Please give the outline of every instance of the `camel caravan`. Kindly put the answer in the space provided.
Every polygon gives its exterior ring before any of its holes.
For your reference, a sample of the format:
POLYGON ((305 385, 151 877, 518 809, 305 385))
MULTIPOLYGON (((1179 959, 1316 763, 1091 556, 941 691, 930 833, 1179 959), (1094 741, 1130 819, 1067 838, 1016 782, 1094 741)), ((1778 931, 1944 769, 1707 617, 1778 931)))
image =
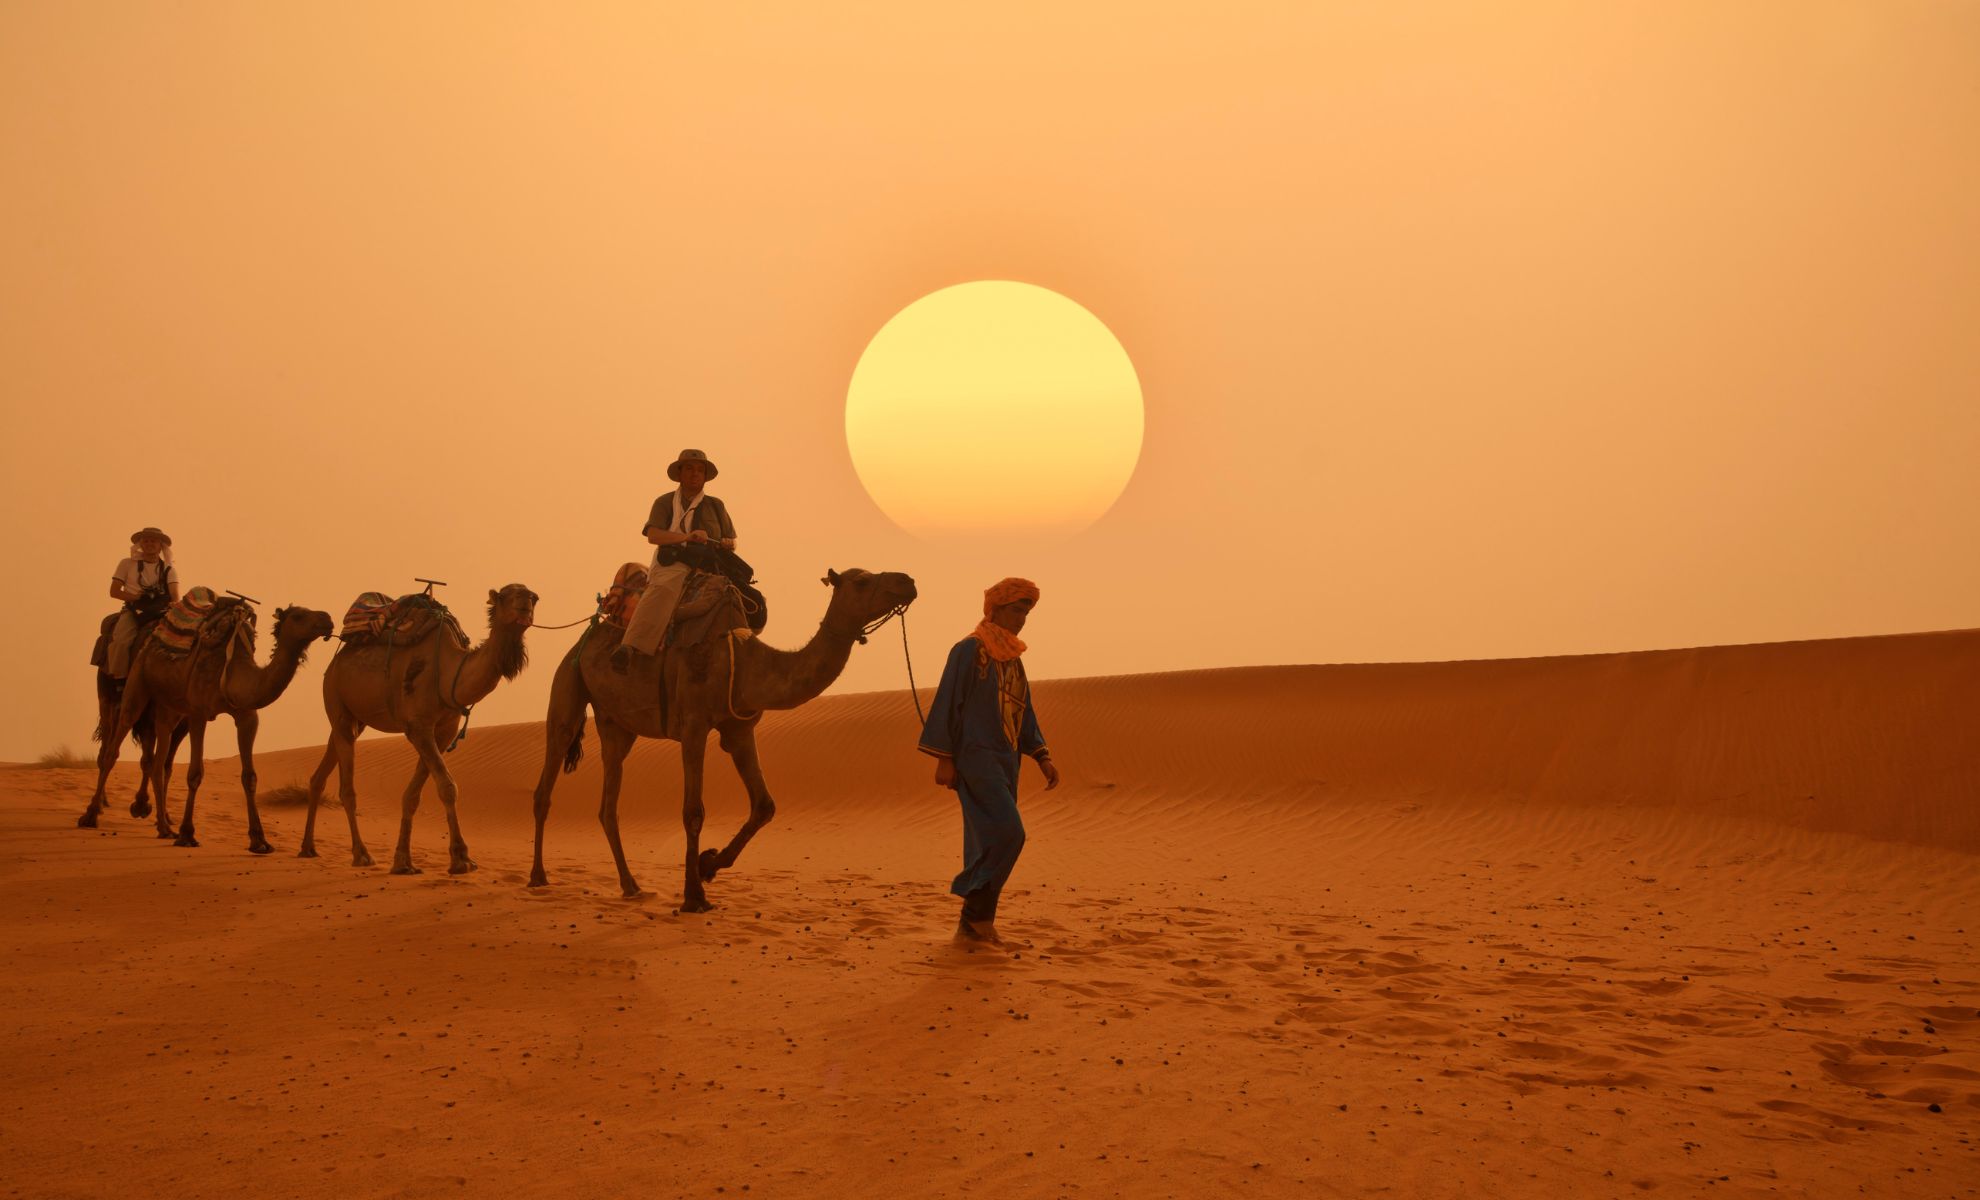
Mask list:
MULTIPOLYGON (((311 776, 299 857, 316 858, 316 813, 333 769, 349 830, 352 866, 373 865, 358 822, 355 741, 366 728, 402 734, 415 751, 416 763, 404 789, 391 874, 418 874, 411 852, 412 820, 430 778, 446 811, 451 875, 474 871, 445 754, 463 737, 473 706, 524 669, 538 595, 519 582, 488 591, 485 637, 475 645, 433 588, 398 596, 365 591, 348 606, 341 626, 327 613, 294 605, 274 610, 268 660, 257 661, 258 600, 195 586, 180 597, 163 532, 140 530, 110 592, 126 606, 105 620, 95 650, 100 742, 97 785, 77 825, 93 829, 106 806, 108 778, 126 737, 138 745, 142 775, 131 816, 152 816, 158 837, 192 848, 206 725, 225 714, 236 726, 251 853, 272 852, 257 810, 252 752, 260 711, 281 698, 313 642, 336 638, 340 643, 322 678, 328 734, 322 759, 311 776), (188 738, 192 748, 182 818, 174 825, 167 796, 177 749, 188 738)), ((682 911, 709 911, 704 885, 735 860, 776 811, 755 750, 756 725, 767 710, 794 708, 821 694, 843 671, 855 643, 915 601, 915 582, 906 574, 829 570, 822 581, 831 593, 817 630, 802 648, 782 651, 759 640, 768 610, 748 565, 736 555, 726 511, 702 504, 697 484, 715 473, 699 451, 684 451, 668 475, 685 465, 698 493, 679 495, 682 510, 646 525, 654 560, 623 565, 557 667, 545 722, 545 758, 534 795, 535 845, 529 887, 546 887, 542 838, 557 775, 579 765, 588 709, 595 719, 604 768, 600 820, 626 897, 644 896, 627 864, 616 815, 624 760, 639 737, 670 739, 681 745, 685 847, 682 911), (734 764, 751 800, 747 820, 720 850, 701 846, 703 762, 711 731, 734 764)))

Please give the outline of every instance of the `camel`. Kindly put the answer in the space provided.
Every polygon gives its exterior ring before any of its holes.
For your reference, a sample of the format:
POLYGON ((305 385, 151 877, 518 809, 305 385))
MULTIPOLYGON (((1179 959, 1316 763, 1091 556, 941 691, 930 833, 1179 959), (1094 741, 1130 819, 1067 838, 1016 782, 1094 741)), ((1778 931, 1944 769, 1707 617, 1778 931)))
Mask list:
POLYGON ((147 639, 127 681, 115 728, 105 735, 98 759, 99 783, 80 823, 91 827, 104 806, 106 778, 117 757, 116 742, 147 716, 150 723, 148 762, 158 837, 174 838, 166 790, 177 733, 183 728, 191 743, 184 814, 176 834, 175 846, 198 847, 195 830, 196 796, 204 776, 203 749, 206 726, 221 715, 231 716, 236 727, 247 815, 249 851, 258 855, 272 852, 259 817, 252 752, 261 710, 279 698, 292 680, 312 640, 327 639, 336 628, 329 614, 298 606, 275 610, 274 646, 266 666, 254 662, 254 614, 244 601, 221 602, 208 618, 193 649, 183 654, 168 654, 156 638, 147 639))
MULTIPOLYGON (((91 661, 94 666, 99 719, 91 739, 100 742, 116 732, 123 691, 121 683, 109 674, 107 668, 107 644, 120 614, 113 612, 103 619, 96 652, 91 661)), ((127 732, 140 753, 140 777, 136 796, 128 810, 133 817, 142 818, 152 813, 150 797, 151 772, 150 716, 147 710, 127 732)), ((176 753, 186 734, 186 727, 182 724, 174 730, 168 748, 165 774, 168 787, 176 753)), ((87 813, 78 819, 78 827, 96 827, 94 814, 87 813)), ((151 630, 148 622, 140 631, 136 644, 139 649, 151 630)))
POLYGON ((718 635, 714 641, 670 650, 621 675, 609 663, 624 630, 604 623, 591 628, 562 660, 553 683, 546 721, 546 757, 534 796, 535 854, 529 886, 544 887, 543 834, 558 768, 573 772, 579 760, 587 705, 596 712, 604 772, 600 818, 626 898, 643 895, 627 864, 618 826, 617 809, 624 760, 639 737, 676 739, 682 747, 685 878, 681 912, 710 911, 703 884, 734 863, 746 844, 774 816, 775 806, 760 769, 754 731, 763 710, 795 708, 820 695, 843 670, 852 649, 873 623, 906 608, 918 595, 909 575, 852 570, 824 577, 833 593, 817 633, 797 652, 774 649, 740 631, 718 635), (750 797, 749 817, 721 852, 701 849, 703 759, 711 728, 732 759, 750 797), (667 720, 658 701, 664 676, 667 720))
POLYGON ((410 855, 412 821, 428 776, 434 777, 450 828, 450 874, 463 874, 477 869, 461 833, 456 808, 457 786, 445 766, 440 745, 451 745, 470 707, 492 693, 500 682, 513 679, 528 664, 523 638, 531 626, 538 595, 518 582, 488 593, 488 638, 471 649, 450 620, 440 622, 416 642, 394 646, 387 641, 342 646, 326 670, 322 688, 331 731, 324 755, 309 782, 309 804, 299 857, 316 857, 312 828, 331 768, 339 770, 341 798, 350 827, 353 867, 374 863, 362 840, 357 820, 354 753, 355 738, 367 727, 404 734, 419 758, 403 796, 401 826, 391 874, 420 874, 410 855))

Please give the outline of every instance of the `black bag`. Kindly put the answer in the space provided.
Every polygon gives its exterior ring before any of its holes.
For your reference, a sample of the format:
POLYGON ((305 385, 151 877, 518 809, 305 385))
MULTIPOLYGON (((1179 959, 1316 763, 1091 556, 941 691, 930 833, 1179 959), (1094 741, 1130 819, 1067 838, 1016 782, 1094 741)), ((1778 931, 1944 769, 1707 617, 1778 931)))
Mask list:
POLYGON ((140 624, 147 624, 160 618, 166 613, 172 602, 168 591, 162 586, 144 588, 137 598, 126 602, 125 609, 130 611, 140 624))
POLYGON ((739 588, 745 588, 754 582, 753 568, 732 551, 713 543, 682 542, 659 548, 655 555, 660 566, 682 563, 694 570, 725 576, 739 588))

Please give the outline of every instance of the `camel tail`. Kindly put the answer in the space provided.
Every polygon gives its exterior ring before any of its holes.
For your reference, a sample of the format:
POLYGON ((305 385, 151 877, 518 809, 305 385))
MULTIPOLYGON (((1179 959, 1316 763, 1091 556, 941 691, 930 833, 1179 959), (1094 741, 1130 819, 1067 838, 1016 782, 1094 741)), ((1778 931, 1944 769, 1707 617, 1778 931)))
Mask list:
POLYGON ((582 757, 586 710, 580 709, 577 724, 564 758, 563 773, 569 774, 575 771, 582 757))

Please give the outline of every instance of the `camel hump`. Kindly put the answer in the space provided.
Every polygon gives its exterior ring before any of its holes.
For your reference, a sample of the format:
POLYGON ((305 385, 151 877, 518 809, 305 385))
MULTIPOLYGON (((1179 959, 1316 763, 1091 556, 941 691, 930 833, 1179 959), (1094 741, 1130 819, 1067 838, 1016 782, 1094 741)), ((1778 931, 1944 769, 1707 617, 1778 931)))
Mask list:
POLYGON ((218 597, 212 589, 196 585, 171 605, 153 629, 151 639, 165 655, 179 656, 190 652, 196 643, 214 641, 233 631, 244 611, 252 621, 253 613, 242 601, 232 597, 218 597))
POLYGON ((346 646, 360 646, 388 640, 394 645, 408 645, 423 639, 443 624, 460 646, 469 645, 467 637, 449 610, 436 598, 418 592, 392 598, 381 591, 364 592, 347 608, 340 635, 346 646))
POLYGON ((344 617, 340 635, 345 642, 369 641, 383 629, 394 602, 393 598, 380 591, 368 591, 359 595, 348 608, 344 617))

